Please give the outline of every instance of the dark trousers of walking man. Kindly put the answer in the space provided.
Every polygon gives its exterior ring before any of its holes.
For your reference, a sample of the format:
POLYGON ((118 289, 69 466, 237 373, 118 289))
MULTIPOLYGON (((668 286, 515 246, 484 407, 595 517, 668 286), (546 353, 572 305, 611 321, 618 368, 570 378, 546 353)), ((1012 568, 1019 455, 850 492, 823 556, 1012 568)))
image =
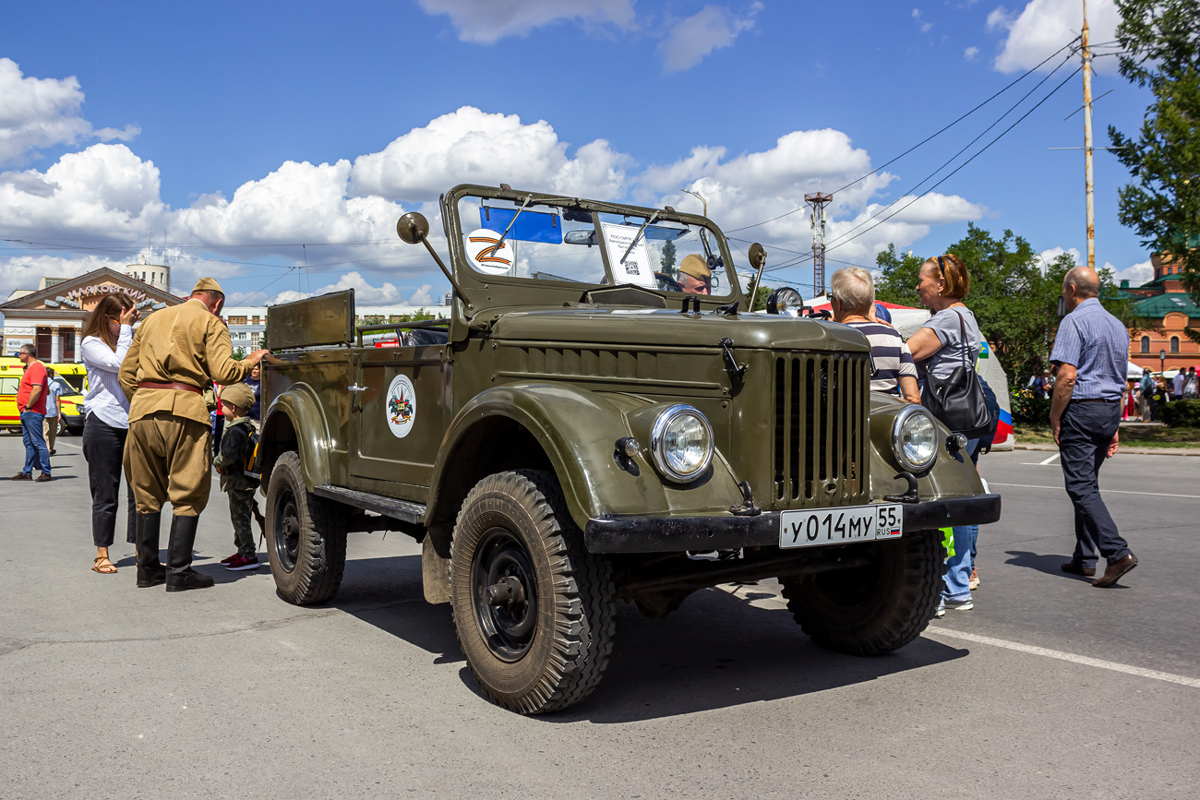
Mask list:
POLYGON ((1063 415, 1059 443, 1066 491, 1073 505, 1076 543, 1072 562, 1085 570, 1095 570, 1098 554, 1110 562, 1121 559, 1130 553, 1130 548, 1120 533, 1100 494, 1097 476, 1120 424, 1120 402, 1097 401, 1071 401, 1063 415))

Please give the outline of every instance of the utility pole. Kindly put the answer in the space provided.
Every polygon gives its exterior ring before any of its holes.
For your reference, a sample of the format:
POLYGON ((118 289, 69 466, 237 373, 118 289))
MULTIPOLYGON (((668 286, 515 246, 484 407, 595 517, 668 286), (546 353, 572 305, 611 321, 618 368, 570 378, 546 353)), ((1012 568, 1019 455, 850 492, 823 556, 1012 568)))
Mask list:
POLYGON ((825 293, 825 205, 832 200, 832 195, 818 192, 804 195, 805 202, 812 206, 812 213, 810 219, 813 232, 813 256, 814 272, 813 285, 814 297, 819 297, 825 293))
POLYGON ((1091 81, 1091 64, 1092 58, 1090 50, 1089 31, 1087 20, 1087 0, 1083 0, 1083 20, 1081 36, 1081 43, 1083 67, 1083 101, 1085 136, 1086 224, 1087 246, 1087 266, 1095 270, 1094 217, 1093 176, 1092 96, 1091 81))

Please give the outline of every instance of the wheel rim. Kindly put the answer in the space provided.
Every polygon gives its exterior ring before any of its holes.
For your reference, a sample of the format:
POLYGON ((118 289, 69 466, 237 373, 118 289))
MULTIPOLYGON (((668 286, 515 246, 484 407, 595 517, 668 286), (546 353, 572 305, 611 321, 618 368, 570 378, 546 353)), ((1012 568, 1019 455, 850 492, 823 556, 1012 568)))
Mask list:
POLYGON ((532 645, 536 633, 537 609, 536 575, 530 557, 522 544, 510 531, 494 527, 483 536, 476 550, 471 569, 472 597, 476 620, 483 638, 494 655, 504 661, 513 662, 520 660, 532 645))
POLYGON ((299 514, 295 498, 290 492, 283 492, 276 503, 273 528, 274 536, 274 548, 279 564, 284 571, 289 573, 294 570, 298 558, 300 525, 299 514))

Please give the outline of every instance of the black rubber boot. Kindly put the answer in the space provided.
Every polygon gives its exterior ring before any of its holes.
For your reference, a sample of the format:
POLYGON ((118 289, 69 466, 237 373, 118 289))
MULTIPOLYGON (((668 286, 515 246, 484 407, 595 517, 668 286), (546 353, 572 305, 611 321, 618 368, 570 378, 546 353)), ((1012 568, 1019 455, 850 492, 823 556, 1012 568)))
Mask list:
POLYGON ((137 588, 148 588, 164 583, 166 579, 166 569, 159 560, 161 511, 145 514, 138 514, 136 520, 137 588))
POLYGON ((198 523, 198 516, 173 516, 168 548, 166 591, 171 592, 208 588, 214 586, 214 579, 196 572, 191 568, 192 554, 198 523))

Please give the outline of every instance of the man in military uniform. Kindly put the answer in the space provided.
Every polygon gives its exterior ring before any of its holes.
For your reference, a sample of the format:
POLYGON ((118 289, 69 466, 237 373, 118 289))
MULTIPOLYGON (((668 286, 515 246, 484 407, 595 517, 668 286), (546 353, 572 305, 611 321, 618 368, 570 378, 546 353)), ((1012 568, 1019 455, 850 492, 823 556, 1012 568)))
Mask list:
POLYGON ((124 456, 125 475, 134 493, 139 517, 137 528, 137 586, 145 588, 165 582, 167 592, 212 587, 214 580, 190 568, 199 515, 208 501, 211 482, 211 455, 209 445, 209 412, 201 391, 210 381, 227 385, 241 382, 268 351, 259 349, 240 362, 233 359, 229 332, 219 315, 224 304, 224 292, 213 278, 200 278, 187 302, 152 314, 138 329, 118 375, 121 386, 130 401, 130 426, 124 456), (166 568, 159 561, 160 508, 169 500, 173 511, 166 568))

